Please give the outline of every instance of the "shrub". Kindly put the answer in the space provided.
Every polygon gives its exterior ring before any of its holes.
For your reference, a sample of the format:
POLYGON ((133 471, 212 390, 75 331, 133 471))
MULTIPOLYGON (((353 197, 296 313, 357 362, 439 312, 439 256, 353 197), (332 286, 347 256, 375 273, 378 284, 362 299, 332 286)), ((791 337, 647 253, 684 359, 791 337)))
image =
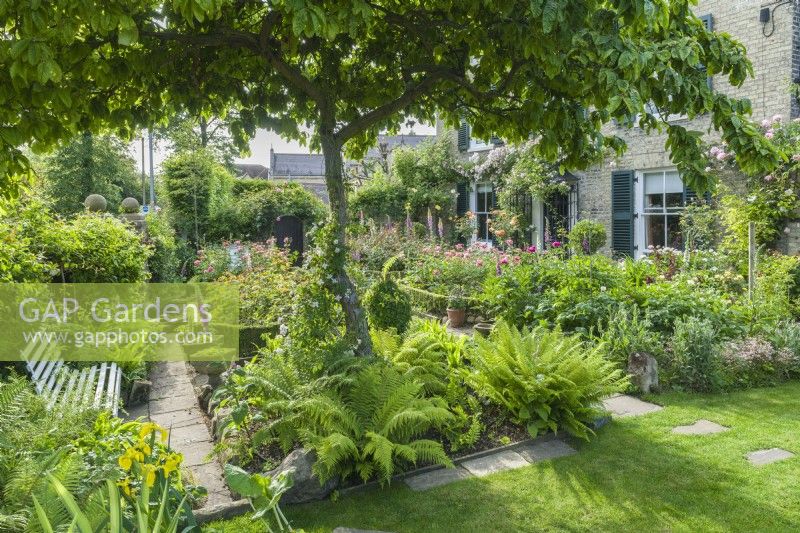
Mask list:
POLYGON ((178 244, 176 240, 175 233, 165 217, 159 214, 148 214, 146 218, 147 224, 147 233, 146 240, 152 247, 152 255, 149 259, 148 264, 152 282, 175 282, 181 280, 180 271, 180 259, 178 253, 178 244))
POLYGON ((370 288, 365 297, 365 306, 367 310, 371 328, 382 329, 394 328, 397 333, 402 333, 406 330, 411 319, 411 304, 408 296, 389 275, 393 266, 400 257, 392 257, 384 265, 381 279, 370 288))
POLYGON ((352 214, 356 219, 361 212, 366 217, 381 223, 385 222, 387 217, 396 222, 404 219, 406 215, 406 206, 408 199, 408 191, 406 186, 397 179, 391 178, 381 173, 377 173, 374 177, 363 186, 359 188, 352 194, 349 203, 352 214))
POLYGON ((304 406, 302 435, 306 446, 316 451, 318 459, 313 468, 323 482, 337 475, 345 479, 356 473, 364 482, 375 477, 382 483, 389 482, 395 471, 420 462, 453 466, 441 443, 418 437, 446 424, 453 416, 446 407, 444 400, 438 397, 424 398, 422 384, 384 365, 372 365, 359 372, 351 386, 340 392, 328 391, 311 397, 304 406))
POLYGON ((371 327, 382 329, 394 328, 399 334, 406 330, 411 319, 411 306, 409 298, 392 278, 386 278, 379 281, 372 286, 365 297, 365 303, 371 327))
POLYGON ((800 324, 792 320, 779 323, 771 333, 770 340, 776 350, 788 351, 792 359, 790 367, 790 372, 794 375, 800 374, 800 324))
POLYGON ((587 346, 578 338, 539 327, 531 331, 524 329, 520 330, 501 321, 496 326, 489 339, 476 337, 474 350, 468 355, 475 369, 467 379, 477 392, 511 413, 512 421, 525 427, 533 437, 544 431, 565 430, 581 438, 587 438, 592 432, 588 425, 600 416, 599 403, 606 396, 625 390, 627 381, 622 372, 603 357, 600 348, 587 346))
POLYGON ((777 349, 767 340, 756 337, 749 337, 726 344, 722 351, 722 359, 729 388, 744 388, 774 385, 788 378, 793 360, 792 354, 787 348, 777 349))
POLYGON ((606 244, 606 231, 604 226, 599 222, 588 220, 579 220, 573 227, 568 236, 568 241, 570 249, 575 253, 580 254, 594 254, 606 244))
POLYGON ((179 236, 195 243, 201 243, 210 227, 212 213, 228 204, 234 178, 221 165, 216 162, 211 154, 204 149, 193 152, 176 153, 164 162, 162 175, 163 193, 167 200, 170 219, 179 236))
POLYGON ((48 282, 57 270, 56 266, 43 258, 34 239, 38 233, 53 225, 54 220, 42 202, 36 199, 27 199, 14 201, 0 201, 0 282, 48 282))
POLYGON ((58 267, 60 271, 56 270, 55 280, 78 283, 126 283, 145 281, 147 277, 146 265, 152 250, 144 242, 142 236, 116 217, 106 214, 85 213, 76 216, 67 223, 51 218, 47 226, 31 225, 25 230, 31 232, 30 238, 46 259, 58 267))
POLYGON ((653 330, 649 319, 643 317, 638 307, 620 307, 610 318, 607 325, 602 331, 599 340, 606 358, 617 363, 623 368, 627 368, 629 357, 635 353, 645 353, 654 357, 659 361, 663 360, 663 340, 659 334, 653 330))
POLYGON ((229 239, 265 240, 272 235, 275 223, 279 216, 294 215, 301 219, 307 227, 323 220, 326 214, 325 206, 316 196, 297 183, 272 182, 258 179, 238 179, 234 182, 229 201, 215 209, 211 216, 211 226, 206 238, 216 240, 229 239))
POLYGON ((718 390, 722 387, 722 372, 717 330, 710 321, 704 319, 678 318, 675 323, 675 330, 667 360, 665 381, 678 388, 686 390, 701 392, 708 392, 718 390))

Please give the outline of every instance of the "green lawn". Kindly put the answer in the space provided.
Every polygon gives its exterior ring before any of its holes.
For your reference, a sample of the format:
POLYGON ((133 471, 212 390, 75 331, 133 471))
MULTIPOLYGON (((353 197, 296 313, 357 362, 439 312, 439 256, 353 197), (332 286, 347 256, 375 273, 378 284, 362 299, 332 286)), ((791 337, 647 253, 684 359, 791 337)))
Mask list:
MULTIPOLYGON (((396 532, 579 531, 800 531, 800 384, 795 383, 773 388, 726 395, 663 394, 652 399, 666 406, 662 411, 637 418, 617 420, 601 429, 594 440, 579 445, 579 454, 479 479, 472 479, 416 494, 400 483, 381 491, 374 491, 286 509, 293 526, 310 531, 328 531, 339 525, 396 532), (673 426, 692 423, 702 417, 733 428, 728 432, 707 436, 682 436, 669 433, 673 426), (748 451, 778 447, 797 453, 798 457, 763 467, 752 467, 743 457, 748 451)), ((260 531, 245 517, 218 525, 227 532, 260 531)))

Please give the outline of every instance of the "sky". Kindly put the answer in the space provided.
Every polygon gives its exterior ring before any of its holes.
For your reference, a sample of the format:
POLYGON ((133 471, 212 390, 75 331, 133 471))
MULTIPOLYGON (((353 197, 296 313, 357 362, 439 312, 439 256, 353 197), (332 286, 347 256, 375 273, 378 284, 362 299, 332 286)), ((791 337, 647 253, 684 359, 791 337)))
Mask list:
MULTIPOLYGON (((269 155, 270 145, 278 153, 309 153, 309 149, 294 141, 286 141, 277 134, 268 130, 258 130, 255 137, 251 141, 250 146, 251 156, 238 159, 235 162, 260 164, 269 167, 269 155)), ((141 169, 142 160, 141 139, 131 143, 131 152, 137 163, 137 167, 141 169)), ((154 151, 154 163, 156 174, 159 170, 160 164, 169 154, 161 147, 157 147, 154 151)), ((416 124, 413 129, 414 133, 431 135, 435 134, 435 127, 423 124, 416 124)), ((145 169, 149 172, 149 159, 145 156, 145 169)), ((400 132, 406 134, 410 133, 409 128, 403 127, 400 132)), ((145 153, 148 147, 145 143, 145 153)))

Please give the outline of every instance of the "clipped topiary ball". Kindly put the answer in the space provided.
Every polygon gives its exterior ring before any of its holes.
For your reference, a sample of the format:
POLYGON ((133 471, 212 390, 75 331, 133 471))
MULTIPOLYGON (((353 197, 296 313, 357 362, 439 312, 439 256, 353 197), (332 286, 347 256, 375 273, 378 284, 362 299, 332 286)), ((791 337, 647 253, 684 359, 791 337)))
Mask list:
POLYGON ((140 209, 140 205, 136 198, 130 197, 126 197, 121 203, 121 211, 124 213, 138 213, 140 209))
POLYGON ((85 199, 84 204, 88 211, 97 212, 102 212, 106 210, 107 206, 107 202, 105 198, 101 195, 97 194, 91 194, 85 199))
POLYGON ((365 301, 369 322, 372 327, 379 329, 395 328, 398 333, 403 333, 407 328, 411 320, 412 309, 409 297, 392 279, 388 278, 376 283, 367 293, 365 301))

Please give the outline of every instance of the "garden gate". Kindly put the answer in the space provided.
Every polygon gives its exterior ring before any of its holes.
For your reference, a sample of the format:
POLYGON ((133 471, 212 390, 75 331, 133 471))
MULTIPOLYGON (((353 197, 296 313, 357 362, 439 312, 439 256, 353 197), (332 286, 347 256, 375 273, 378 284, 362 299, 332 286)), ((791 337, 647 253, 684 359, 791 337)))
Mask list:
POLYGON ((303 223, 301 219, 293 215, 284 215, 278 217, 273 230, 277 245, 281 247, 287 247, 293 252, 297 252, 296 264, 302 263, 302 256, 304 248, 304 232, 303 223))

